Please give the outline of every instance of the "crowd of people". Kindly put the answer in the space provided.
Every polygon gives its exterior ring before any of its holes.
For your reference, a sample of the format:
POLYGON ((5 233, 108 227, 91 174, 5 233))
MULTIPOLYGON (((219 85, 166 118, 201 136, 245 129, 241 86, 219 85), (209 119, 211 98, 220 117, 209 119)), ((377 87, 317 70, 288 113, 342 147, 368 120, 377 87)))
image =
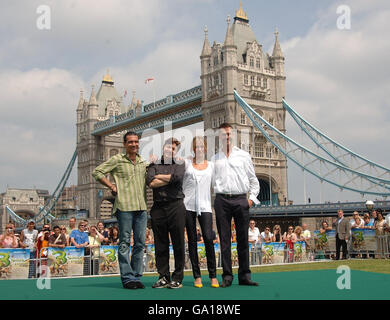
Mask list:
POLYGON ((117 226, 113 226, 110 228, 106 228, 103 222, 98 222, 96 226, 90 225, 87 219, 82 220, 76 226, 76 218, 71 217, 67 226, 63 225, 54 225, 52 228, 50 224, 44 224, 40 230, 37 229, 34 220, 29 220, 26 228, 22 230, 20 234, 15 233, 15 224, 10 222, 6 225, 5 232, 0 237, 0 248, 26 248, 37 252, 42 255, 44 254, 42 249, 52 247, 62 248, 70 246, 94 248, 103 245, 119 245, 119 230, 117 226))
MULTIPOLYGON (((119 245, 119 228, 115 225, 109 228, 101 221, 94 225, 90 225, 87 219, 82 220, 77 223, 76 218, 72 217, 68 220, 68 225, 56 225, 44 224, 40 230, 37 230, 34 221, 30 220, 26 228, 19 234, 15 232, 15 224, 10 222, 6 225, 4 233, 0 235, 0 248, 24 248, 35 249, 43 258, 44 254, 42 249, 52 247, 63 248, 69 246, 92 248, 97 248, 103 245, 119 245)), ((284 233, 278 223, 273 226, 266 226, 262 232, 257 228, 255 219, 251 219, 249 223, 248 236, 248 241, 251 245, 256 246, 273 242, 281 243, 285 243, 287 247, 291 248, 293 244, 299 241, 304 241, 309 248, 312 235, 306 223, 301 226, 289 226, 284 233)), ((390 235, 390 213, 386 217, 380 208, 369 213, 365 213, 361 216, 356 210, 349 219, 349 231, 357 228, 375 230, 375 235, 390 235)), ((337 228, 337 219, 334 218, 330 226, 327 220, 322 221, 319 230, 321 234, 337 228)), ((145 236, 145 245, 154 244, 153 230, 147 226, 145 236)), ((196 242, 199 244, 205 243, 200 228, 196 227, 196 242)), ((235 225, 233 222, 231 232, 231 242, 236 243, 236 234, 235 225)), ((218 233, 214 230, 212 230, 212 243, 220 243, 218 233)), ((188 247, 188 238, 187 231, 185 228, 184 237, 187 249, 188 247)), ((133 231, 131 234, 130 245, 134 246, 133 231)), ((170 237, 168 242, 172 244, 170 237)))

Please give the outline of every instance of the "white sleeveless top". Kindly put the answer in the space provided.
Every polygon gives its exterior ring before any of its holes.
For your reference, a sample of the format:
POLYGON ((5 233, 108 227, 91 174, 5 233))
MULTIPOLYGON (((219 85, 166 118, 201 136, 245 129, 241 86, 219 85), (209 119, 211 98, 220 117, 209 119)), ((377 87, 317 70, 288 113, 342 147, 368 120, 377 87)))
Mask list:
POLYGON ((27 228, 23 230, 24 236, 23 244, 27 246, 28 249, 34 249, 34 245, 37 238, 38 232, 35 228, 31 231, 30 232, 27 228))
POLYGON ((185 159, 185 172, 183 180, 183 192, 185 196, 184 203, 186 210, 191 211, 197 212, 197 215, 201 215, 201 212, 212 212, 211 205, 211 188, 212 180, 214 169, 214 163, 208 160, 208 165, 206 169, 202 170, 198 170, 194 168, 192 164, 192 160, 185 159))

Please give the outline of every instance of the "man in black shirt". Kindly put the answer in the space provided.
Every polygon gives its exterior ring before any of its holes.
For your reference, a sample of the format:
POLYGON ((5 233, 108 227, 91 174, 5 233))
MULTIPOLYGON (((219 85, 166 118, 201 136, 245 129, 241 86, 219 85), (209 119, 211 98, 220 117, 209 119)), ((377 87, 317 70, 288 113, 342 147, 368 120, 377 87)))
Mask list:
POLYGON ((163 150, 163 154, 160 163, 152 164, 148 167, 146 181, 147 185, 153 189, 153 197, 154 203, 151 209, 152 226, 155 242, 155 252, 156 264, 159 275, 159 279, 153 286, 153 288, 163 288, 167 287, 173 289, 182 287, 183 274, 185 257, 184 228, 185 226, 185 214, 186 210, 183 202, 184 194, 182 190, 182 186, 185 168, 184 163, 176 163, 174 158, 180 146, 180 142, 173 138, 168 140, 164 143, 163 150), (169 271, 169 235, 170 235, 173 247, 175 263, 175 268, 171 279, 169 271))

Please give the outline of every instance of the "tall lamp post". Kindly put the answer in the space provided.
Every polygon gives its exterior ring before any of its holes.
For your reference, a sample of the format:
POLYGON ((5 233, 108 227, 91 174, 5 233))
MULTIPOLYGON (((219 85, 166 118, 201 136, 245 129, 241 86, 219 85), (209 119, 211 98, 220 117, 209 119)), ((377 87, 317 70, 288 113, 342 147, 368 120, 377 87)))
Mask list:
POLYGON ((267 142, 266 147, 266 151, 269 162, 268 169, 269 167, 269 185, 270 203, 271 208, 272 206, 272 188, 271 171, 271 164, 272 148, 272 144, 269 142, 267 142))

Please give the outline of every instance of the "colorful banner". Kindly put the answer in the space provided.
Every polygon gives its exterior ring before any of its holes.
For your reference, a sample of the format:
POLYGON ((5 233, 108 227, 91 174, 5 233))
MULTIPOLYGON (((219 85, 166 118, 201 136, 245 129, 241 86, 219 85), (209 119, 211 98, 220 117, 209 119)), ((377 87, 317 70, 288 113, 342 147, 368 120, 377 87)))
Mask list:
POLYGON ((284 261, 284 247, 286 245, 282 242, 283 243, 276 242, 272 242, 270 243, 262 243, 261 247, 262 255, 262 264, 266 264, 283 263, 284 261))
POLYGON ((0 279, 28 279, 30 256, 30 249, 12 249, 2 248, 0 251, 0 279))
POLYGON ((172 272, 175 268, 174 266, 175 264, 174 257, 173 246, 171 245, 169 245, 169 263, 170 269, 172 272))
POLYGON ((145 271, 149 272, 153 272, 156 271, 155 251, 155 247, 154 244, 147 244, 146 247, 146 260, 145 271))
POLYGON ((238 259, 237 244, 236 242, 232 242, 231 245, 231 252, 232 266, 238 266, 238 259))
POLYGON ((355 229, 351 229, 352 239, 352 250, 355 251, 376 251, 377 249, 377 240, 375 237, 375 230, 371 229, 361 229, 357 228, 355 229))
POLYGON ((79 276, 83 275, 84 259, 84 248, 69 247, 63 248, 48 248, 48 264, 50 272, 51 277, 79 276))
POLYGON ((99 266, 99 274, 115 274, 119 273, 118 254, 118 246, 113 246, 105 245, 100 247, 99 266))
POLYGON ((294 245, 294 262, 307 262, 308 260, 307 252, 306 249, 306 245, 305 241, 297 241, 294 245))
POLYGON ((336 250, 336 246, 335 244, 336 240, 335 235, 336 237, 336 231, 334 230, 329 230, 324 233, 320 233, 319 229, 314 231, 315 250, 317 251, 321 251, 325 252, 330 251, 334 251, 336 250))
POLYGON ((198 243, 197 246, 198 256, 199 266, 201 269, 206 268, 207 268, 207 264, 206 253, 205 244, 203 243, 198 243))

